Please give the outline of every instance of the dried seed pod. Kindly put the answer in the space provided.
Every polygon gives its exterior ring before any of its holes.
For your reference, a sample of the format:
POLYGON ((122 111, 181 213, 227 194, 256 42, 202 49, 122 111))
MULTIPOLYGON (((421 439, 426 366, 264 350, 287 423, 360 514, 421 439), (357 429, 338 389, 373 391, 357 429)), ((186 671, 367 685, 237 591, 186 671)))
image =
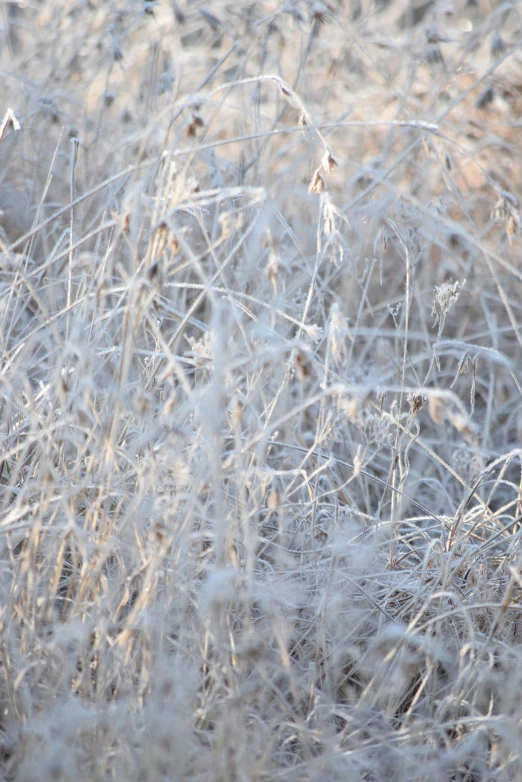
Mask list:
POLYGON ((333 235, 336 230, 335 213, 336 215, 335 209, 329 198, 328 194, 326 194, 324 199, 322 213, 323 226, 323 230, 325 235, 333 235))
POLYGON ((410 406, 410 412, 412 416, 416 416, 420 410, 426 402, 426 396, 422 394, 416 393, 410 393, 407 398, 407 400, 410 406))
POLYGON ((325 171, 331 173, 338 164, 335 158, 331 154, 327 149, 324 155, 322 161, 322 165, 325 171))
POLYGON ((476 436, 475 430, 468 416, 457 414, 449 414, 448 417, 451 423, 459 433, 465 438, 469 440, 476 436))
POLYGON ((166 247, 170 231, 168 224, 163 219, 156 227, 152 240, 152 257, 157 259, 161 256, 166 247))
POLYGON ((428 401, 428 411, 434 423, 439 424, 444 421, 446 410, 446 406, 444 398, 438 392, 433 392, 429 394, 428 401))
POLYGON ((196 114, 192 114, 192 119, 185 131, 187 137, 192 138, 196 137, 198 130, 204 127, 204 122, 200 115, 196 114))
POLYGON ((510 240, 518 233, 519 229, 519 220, 517 215, 513 212, 511 212, 506 222, 506 232, 509 239, 510 240))
POLYGON ((320 167, 315 171, 309 186, 309 193, 321 193, 325 191, 325 182, 321 174, 320 167))
POLYGON ((519 225, 518 202, 514 196, 506 191, 502 191, 499 200, 497 201, 491 214, 491 219, 505 222, 506 229, 506 233, 510 242, 514 236, 519 232, 519 225))
POLYGON ((297 377, 300 382, 304 382, 311 374, 310 366, 308 360, 306 356, 301 350, 297 350, 295 354, 295 361, 296 373, 297 377))
POLYGON ((275 511, 279 508, 280 504, 280 497, 279 492, 276 488, 272 488, 268 495, 267 502, 267 506, 270 511, 275 511))

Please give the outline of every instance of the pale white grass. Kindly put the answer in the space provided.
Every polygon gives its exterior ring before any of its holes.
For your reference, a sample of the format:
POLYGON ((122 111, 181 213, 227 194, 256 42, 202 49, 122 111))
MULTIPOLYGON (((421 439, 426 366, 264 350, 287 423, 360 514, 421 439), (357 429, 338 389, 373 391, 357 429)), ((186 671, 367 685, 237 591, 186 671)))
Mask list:
POLYGON ((519 200, 520 28, 517 6, 415 8, 396 0, 383 4, 248 2, 115 4, 54 0, 2 11, 4 108, 0 144, 0 777, 7 780, 198 780, 212 782, 292 780, 500 781, 520 779, 522 456, 519 200))

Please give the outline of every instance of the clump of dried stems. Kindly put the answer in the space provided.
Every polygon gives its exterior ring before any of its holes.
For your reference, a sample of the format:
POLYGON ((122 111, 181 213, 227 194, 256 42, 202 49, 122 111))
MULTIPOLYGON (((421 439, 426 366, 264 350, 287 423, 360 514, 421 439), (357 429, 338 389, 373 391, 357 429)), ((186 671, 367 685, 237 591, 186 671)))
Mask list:
POLYGON ((23 7, 5 3, 0 10, 2 89, 0 157, 0 778, 7 780, 266 782, 300 780, 516 780, 522 777, 522 590, 522 285, 519 207, 522 180, 520 10, 515 4, 383 2, 172 2, 37 0, 23 7))

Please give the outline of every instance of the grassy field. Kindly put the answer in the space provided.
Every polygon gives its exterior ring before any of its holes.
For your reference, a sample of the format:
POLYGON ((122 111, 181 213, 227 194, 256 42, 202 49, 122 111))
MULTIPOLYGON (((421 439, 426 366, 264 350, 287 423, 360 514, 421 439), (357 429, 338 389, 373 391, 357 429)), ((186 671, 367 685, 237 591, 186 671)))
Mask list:
POLYGON ((31 0, 0 6, 0 516, 0 779, 15 782, 137 782, 502 781, 522 779, 522 279, 519 203, 522 179, 522 69, 520 3, 363 1, 239 1, 31 0))

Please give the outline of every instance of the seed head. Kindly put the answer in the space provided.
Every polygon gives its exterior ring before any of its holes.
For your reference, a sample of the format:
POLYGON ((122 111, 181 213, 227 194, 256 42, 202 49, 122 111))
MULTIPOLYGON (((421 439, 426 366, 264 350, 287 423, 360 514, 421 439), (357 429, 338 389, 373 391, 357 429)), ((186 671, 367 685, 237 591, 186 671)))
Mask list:
POLYGON ((270 490, 268 496, 267 505, 270 511, 275 511, 279 508, 280 504, 280 498, 279 491, 275 487, 270 490))
POLYGON ((296 351, 294 356, 296 376, 300 382, 304 382, 311 375, 311 370, 309 362, 307 357, 303 351, 298 349, 296 351))
POLYGON ((434 423, 438 424, 442 423, 445 417, 446 408, 445 399, 436 391, 429 394, 428 401, 428 411, 434 423))
POLYGON ((322 165, 325 171, 331 173, 338 164, 335 158, 331 155, 329 151, 327 150, 324 155, 322 161, 322 165))
POLYGON ((439 324, 440 329, 442 329, 448 312, 458 300, 461 291, 466 282, 465 279, 462 283, 458 281, 452 283, 449 281, 435 288, 432 315, 435 316, 434 325, 439 324))
POLYGON ((506 232, 509 240, 511 241, 514 236, 518 233, 519 229, 519 220, 518 216, 513 212, 511 212, 507 220, 506 225, 506 232))
POLYGON ((321 193, 325 191, 325 182, 321 174, 321 169, 319 168, 315 171, 309 186, 309 193, 321 193))
POLYGON ((422 394, 416 393, 410 393, 407 398, 407 400, 410 406, 410 411, 412 416, 415 417, 426 402, 426 396, 422 394))

